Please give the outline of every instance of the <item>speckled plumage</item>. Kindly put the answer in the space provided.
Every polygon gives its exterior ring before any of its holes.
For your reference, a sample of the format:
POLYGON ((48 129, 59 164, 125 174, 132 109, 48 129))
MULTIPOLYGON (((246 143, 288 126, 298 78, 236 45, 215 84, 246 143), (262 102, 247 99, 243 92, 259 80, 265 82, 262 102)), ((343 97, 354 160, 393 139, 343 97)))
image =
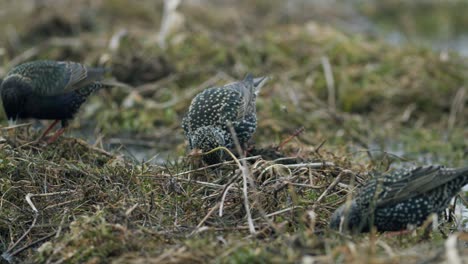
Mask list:
POLYGON ((56 120, 62 120, 62 127, 66 127, 68 120, 73 118, 74 115, 90 94, 101 87, 100 83, 96 81, 102 77, 105 70, 100 68, 88 68, 81 64, 73 62, 50 61, 44 60, 42 61, 35 61, 22 64, 15 67, 8 73, 1 84, 1 95, 5 111, 8 119, 14 122, 18 119, 23 118, 30 118, 56 120))
POLYGON ((331 218, 330 228, 339 230, 341 223, 343 229, 358 232, 368 232, 371 226, 375 226, 378 231, 398 231, 406 229, 409 225, 420 226, 431 213, 439 214, 449 205, 450 201, 461 189, 464 185, 468 184, 468 167, 457 169, 451 169, 440 166, 427 166, 406 170, 398 170, 370 180, 361 188, 349 205, 345 203, 336 210, 331 218))
MULTIPOLYGON (((195 97, 192 101, 188 111, 182 122, 182 126, 189 143, 189 149, 199 149, 205 152, 217 147, 222 146, 229 148, 234 148, 234 142, 228 126, 230 122, 242 147, 252 136, 256 129, 257 122, 256 115, 256 97, 260 88, 261 88, 268 78, 266 77, 254 78, 249 74, 244 80, 228 84, 221 87, 215 87, 206 89, 195 97)), ((223 159, 222 152, 204 158, 209 163, 216 163, 223 159)))

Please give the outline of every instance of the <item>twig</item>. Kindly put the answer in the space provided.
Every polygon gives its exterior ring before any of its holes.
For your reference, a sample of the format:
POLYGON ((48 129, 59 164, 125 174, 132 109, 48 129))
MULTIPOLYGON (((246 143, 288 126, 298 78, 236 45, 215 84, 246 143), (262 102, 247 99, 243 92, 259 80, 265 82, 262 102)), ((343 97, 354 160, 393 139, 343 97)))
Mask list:
POLYGON ((294 138, 301 134, 305 129, 306 128, 302 127, 298 129, 292 134, 287 138, 280 143, 276 148, 276 150, 280 150, 283 147, 294 138))
POLYGON ((330 62, 327 56, 323 56, 321 59, 322 65, 324 71, 325 79, 327 84, 328 94, 328 103, 329 109, 333 112, 337 111, 336 110, 336 94, 333 75, 331 67, 330 62))
POLYGON ((165 0, 164 3, 162 18, 160 29, 160 30, 157 36, 159 46, 162 48, 166 48, 166 38, 170 30, 170 29, 176 21, 176 20, 179 15, 177 11, 176 10, 179 5, 181 1, 179 0, 165 0))
POLYGON ((329 167, 334 166, 336 165, 332 162, 316 162, 314 163, 308 163, 290 164, 284 165, 284 167, 289 168, 297 168, 301 167, 316 168, 329 167))
POLYGON ((59 238, 60 235, 63 227, 64 222, 68 212, 68 208, 67 207, 64 211, 64 213, 60 223, 57 231, 55 235, 55 238, 59 238))
POLYGON ((63 206, 67 204, 82 200, 81 196, 80 198, 72 199, 73 200, 66 201, 59 203, 51 205, 49 205, 43 208, 43 211, 51 209, 57 207, 63 206))
POLYGON ((316 151, 314 152, 320 155, 319 152, 320 150, 326 142, 328 140, 326 139, 324 140, 316 147, 314 151, 316 151))
MULTIPOLYGON (((282 209, 278 211, 268 214, 264 215, 267 217, 271 217, 274 216, 287 212, 300 208, 303 208, 303 206, 294 206, 290 207, 287 208, 283 209, 282 209)), ((259 217, 253 220, 255 220, 255 221, 260 219, 263 217, 259 217)))
POLYGON ((208 213, 205 216, 199 223, 196 227, 191 233, 189 236, 191 236, 197 232, 198 232, 200 228, 205 222, 213 213, 220 205, 220 203, 218 203, 213 207, 212 207, 208 213))
POLYGON ((326 196, 328 192, 338 184, 342 177, 344 173, 350 173, 350 171, 348 170, 344 170, 339 173, 339 174, 329 186, 325 190, 314 203, 313 207, 316 207, 319 202, 326 196))
POLYGON ((309 188, 314 189, 322 189, 326 187, 328 185, 315 186, 311 184, 296 183, 288 181, 287 181, 284 183, 289 185, 296 186, 297 186, 309 188))
POLYGON ((245 161, 245 159, 241 159, 245 165, 245 167, 241 164, 240 159, 237 158, 230 150, 225 147, 218 147, 202 154, 203 155, 209 154, 216 151, 223 150, 230 155, 241 171, 241 173, 243 177, 243 188, 244 200, 244 204, 246 211, 249 228, 249 230, 251 234, 255 234, 256 233, 255 229, 251 215, 248 199, 247 187, 248 171, 245 161))
POLYGON ((400 119, 401 122, 407 122, 411 117, 411 115, 417 108, 415 103, 412 103, 406 108, 402 115, 400 119))
MULTIPOLYGON (((203 171, 209 168, 216 167, 222 165, 230 164, 235 163, 235 160, 230 160, 232 161, 227 161, 220 163, 210 165, 192 170, 184 172, 179 173, 174 175, 175 176, 179 176, 183 175, 188 174, 199 171, 203 171)), ((243 158, 237 159, 240 161, 245 160, 249 160, 258 159, 262 157, 259 155, 256 156, 254 156, 243 158)), ((214 152, 215 151, 220 150, 220 148, 216 148, 206 153, 201 154, 203 155, 214 152)))
POLYGON ((77 143, 93 151, 95 151, 106 156, 110 157, 114 157, 115 156, 111 153, 110 153, 103 149, 93 146, 89 144, 85 141, 81 139, 77 138, 75 139, 76 143, 77 143))
POLYGON ((223 212, 225 199, 229 190, 232 186, 233 183, 231 183, 226 186, 226 187, 223 191, 222 198, 220 202, 219 212, 219 216, 221 217, 223 216, 223 212))
POLYGON ((72 193, 76 192, 73 190, 68 190, 68 191, 55 192, 51 193, 36 194, 28 193, 26 196, 26 200, 27 202, 35 213, 37 213, 39 212, 33 203, 31 199, 33 197, 43 197, 56 195, 60 195, 72 193))
POLYGON ((114 33, 110 39, 108 46, 109 50, 113 52, 115 52, 119 49, 122 38, 129 34, 128 33, 127 29, 123 28, 124 29, 120 29, 115 33, 114 33))
MULTIPOLYGON (((262 170, 259 176, 257 177, 261 178, 262 178, 262 177, 268 170, 279 167, 280 168, 284 168, 288 171, 288 175, 291 177, 292 177, 292 173, 290 169, 284 165, 282 164, 275 164, 271 165, 262 170)), ((264 185, 267 183, 265 182, 262 184, 264 185)))
POLYGON ((385 251, 391 258, 395 257, 395 254, 392 249, 388 244, 381 240, 379 240, 375 243, 378 245, 382 247, 385 251))
POLYGON ((464 86, 457 91, 457 92, 453 101, 451 105, 449 118, 448 119, 448 130, 450 133, 455 125, 457 117, 457 113, 462 113, 464 105, 465 105, 466 90, 467 90, 464 86))
POLYGON ((181 178, 177 177, 172 177, 178 180, 180 180, 192 183, 196 183, 202 185, 209 186, 207 187, 220 188, 225 188, 225 185, 223 185, 207 182, 197 180, 181 178))
POLYGON ((446 255, 447 259, 447 263, 456 264, 462 264, 462 262, 459 254, 457 248, 457 242, 459 234, 457 233, 458 234, 453 234, 449 236, 445 243, 446 255))
POLYGON ((35 225, 39 214, 38 215, 37 209, 34 214, 33 222, 32 223, 28 230, 16 241, 13 245, 8 248, 8 250, 3 253, 2 254, 1 256, 6 260, 11 263, 12 262, 12 258, 16 252, 15 252, 12 254, 10 254, 11 250, 12 250, 27 236, 35 225))
POLYGON ((159 142, 151 142, 147 140, 134 139, 130 138, 110 138, 107 142, 112 145, 129 145, 141 147, 152 148, 156 148, 159 144, 159 142))
POLYGON ((24 124, 19 124, 5 127, 1 127, 2 130, 8 130, 15 129, 21 127, 28 127, 32 125, 32 123, 22 123, 24 124))
MULTIPOLYGON (((214 183, 201 181, 197 180, 183 178, 177 177, 171 175, 165 174, 162 175, 165 177, 171 177, 176 180, 185 181, 185 182, 194 183, 207 186, 207 187, 218 188, 216 189, 221 189, 226 187, 226 185, 222 185, 214 183)), ((160 176, 146 175, 138 175, 135 177, 146 178, 156 178, 160 176)), ((237 187, 232 187, 235 188, 237 187)), ((162 177, 161 178, 162 180, 162 177)))
POLYGON ((156 91, 162 87, 160 86, 167 84, 167 83, 171 83, 175 81, 179 78, 180 78, 180 75, 176 74, 171 74, 161 79, 159 79, 153 82, 143 84, 134 88, 133 90, 137 92, 139 95, 143 96, 152 94, 156 91))
POLYGON ((50 234, 35 241, 34 241, 29 244, 22 247, 11 254, 11 256, 14 256, 27 249, 39 243, 52 237, 57 233, 55 232, 54 232, 50 234))
MULTIPOLYGON (((243 179, 243 187, 244 201, 245 211, 246 209, 247 218, 249 226, 249 230, 251 234, 255 234, 256 232, 254 224, 252 219, 248 197, 248 193, 247 180, 250 179, 250 172, 248 168, 247 164, 245 160, 242 160, 242 166, 241 164, 237 158, 233 154, 229 152, 238 165, 241 171, 243 179)), ((228 127, 232 136, 234 140, 235 145, 240 156, 241 155, 243 159, 244 158, 242 149, 239 142, 234 129, 231 123, 229 121, 228 126, 228 127)))

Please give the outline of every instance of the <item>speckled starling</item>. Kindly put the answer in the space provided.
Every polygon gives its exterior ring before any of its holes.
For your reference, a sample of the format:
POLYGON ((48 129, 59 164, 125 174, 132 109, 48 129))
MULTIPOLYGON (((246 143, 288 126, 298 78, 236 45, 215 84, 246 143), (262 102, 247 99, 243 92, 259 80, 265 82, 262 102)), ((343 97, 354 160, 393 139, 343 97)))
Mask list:
MULTIPOLYGON (((242 148, 252 136, 256 129, 257 124, 256 109, 256 98, 260 89, 268 79, 268 77, 253 78, 249 73, 243 81, 234 82, 220 87, 209 88, 198 94, 192 101, 188 111, 182 122, 182 125, 191 150, 197 149, 202 151, 207 152, 219 146, 223 146, 229 149, 234 149, 234 139, 229 128, 230 123, 242 148)), ((223 151, 219 151, 210 155, 205 155, 203 159, 210 164, 218 163, 224 160, 223 151)))
POLYGON ((91 93, 101 87, 98 81, 106 70, 101 68, 89 68, 81 64, 73 62, 51 61, 43 60, 25 63, 14 67, 7 75, 4 79, 1 85, 1 95, 5 112, 10 124, 14 124, 18 118, 31 118, 51 120, 55 120, 45 131, 41 137, 46 136, 49 131, 60 121, 62 126, 48 141, 50 143, 56 140, 64 131, 68 124, 80 107, 91 93))
POLYGON ((419 226, 426 220, 431 213, 440 214, 449 205, 450 201, 461 189, 464 185, 468 184, 468 167, 457 169, 451 169, 440 166, 427 166, 404 170, 397 170, 379 177, 375 177, 368 181, 349 204, 345 203, 335 211, 331 218, 330 227, 336 229, 348 230, 354 232, 368 232, 371 226, 375 226, 377 231, 399 231, 404 230, 411 226, 419 226))

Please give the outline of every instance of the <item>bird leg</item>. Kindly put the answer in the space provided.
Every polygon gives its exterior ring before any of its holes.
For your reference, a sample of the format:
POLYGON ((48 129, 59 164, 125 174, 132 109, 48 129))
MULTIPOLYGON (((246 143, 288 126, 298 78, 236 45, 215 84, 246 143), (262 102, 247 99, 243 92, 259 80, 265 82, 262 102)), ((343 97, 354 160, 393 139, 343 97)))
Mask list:
POLYGON ((56 141, 59 136, 61 135, 65 132, 65 128, 63 127, 61 128, 55 132, 53 136, 47 140, 47 143, 50 144, 56 141))
POLYGON ((38 141, 44 138, 60 120, 56 120, 52 123, 51 123, 45 131, 36 141, 38 141))

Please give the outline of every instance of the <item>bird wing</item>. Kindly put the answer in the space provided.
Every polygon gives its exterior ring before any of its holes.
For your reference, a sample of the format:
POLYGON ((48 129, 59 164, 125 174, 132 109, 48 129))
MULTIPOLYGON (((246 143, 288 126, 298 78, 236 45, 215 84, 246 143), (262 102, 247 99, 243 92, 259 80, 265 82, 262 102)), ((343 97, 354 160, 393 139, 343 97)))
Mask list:
POLYGON ((93 68, 87 67, 79 63, 73 62, 57 62, 65 68, 65 77, 69 77, 66 79, 66 84, 63 89, 65 92, 77 89, 88 85, 98 80, 100 80, 106 71, 106 69, 102 68, 93 68))
POLYGON ((419 167, 413 170, 406 172, 404 177, 402 177, 395 182, 384 183, 384 191, 382 196, 378 203, 378 206, 384 206, 388 204, 397 203, 428 192, 449 182, 466 173, 467 173, 468 169, 463 170, 452 170, 446 169, 442 166, 429 166, 425 167, 419 167))
POLYGON ((255 111, 255 107, 256 91, 254 84, 254 79, 251 74, 247 74, 243 81, 239 81, 227 84, 228 85, 223 86, 223 89, 231 89, 239 93, 239 98, 235 99, 240 100, 239 105, 237 108, 237 116, 236 120, 230 120, 233 121, 242 121, 245 117, 247 115, 255 111))
POLYGON ((378 206, 382 206, 408 199, 422 192, 418 187, 425 186, 434 178, 434 172, 440 168, 433 166, 427 167, 418 167, 414 169, 406 170, 398 170, 382 175, 377 176, 367 181, 365 185, 360 188, 359 193, 356 198, 359 205, 363 208, 369 207, 369 205, 378 206))
POLYGON ((60 61, 36 61, 22 64, 14 68, 8 75, 20 75, 22 79, 28 82, 31 86, 35 94, 43 96, 50 96, 65 93, 85 86, 101 78, 105 71, 105 69, 95 68, 88 68, 80 63, 60 61))
POLYGON ((400 170, 380 177, 376 177, 366 182, 359 190, 359 194, 355 196, 356 204, 363 215, 371 215, 376 208, 383 207, 405 201, 415 196, 429 192, 461 176, 468 178, 468 167, 457 169, 446 169, 442 166, 429 166, 425 167, 420 167, 410 170, 400 170))
POLYGON ((58 64, 65 68, 65 70, 66 84, 63 90, 71 90, 79 84, 87 79, 88 73, 87 67, 83 65, 78 63, 72 62, 59 62, 58 64))

